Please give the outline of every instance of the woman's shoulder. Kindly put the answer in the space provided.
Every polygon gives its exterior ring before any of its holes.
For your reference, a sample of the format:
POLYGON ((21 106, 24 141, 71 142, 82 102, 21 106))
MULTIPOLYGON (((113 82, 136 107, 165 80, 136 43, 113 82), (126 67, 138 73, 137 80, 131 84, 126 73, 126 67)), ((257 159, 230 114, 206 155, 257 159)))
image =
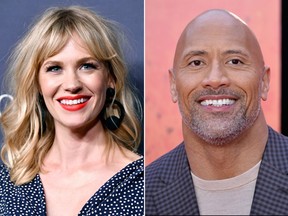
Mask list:
POLYGON ((144 170, 144 160, 142 155, 141 157, 140 157, 132 162, 131 165, 133 166, 139 171, 143 172, 144 170))
POLYGON ((0 164, 0 193, 1 195, 1 191, 8 187, 8 185, 12 184, 11 183, 10 178, 10 173, 9 169, 6 165, 2 164, 0 164))
POLYGON ((127 181, 133 184, 136 182, 138 185, 144 182, 144 162, 143 157, 140 158, 135 160, 130 163, 122 169, 119 173, 121 173, 122 176, 125 176, 126 180, 124 181, 127 181))
POLYGON ((5 193, 3 192, 7 190, 7 188, 10 184, 10 177, 9 170, 7 166, 3 164, 1 164, 0 167, 0 197, 1 199, 1 195, 6 194, 6 191, 5 193))
POLYGON ((45 211, 45 204, 44 193, 42 188, 38 180, 37 181, 38 177, 33 180, 33 181, 26 184, 18 185, 14 184, 10 179, 10 171, 8 167, 2 164, 0 166, 0 215, 9 215, 16 212, 20 215, 44 215, 45 211))
POLYGON ((125 161, 123 162, 127 164, 125 165, 132 166, 138 166, 138 167, 142 165, 144 165, 143 156, 139 154, 136 152, 128 150, 128 149, 123 148, 122 147, 121 152, 118 156, 120 157, 118 158, 123 158, 120 160, 125 161))
POLYGON ((0 164, 0 181, 1 183, 6 180, 6 182, 8 178, 8 180, 10 179, 9 170, 7 166, 3 164, 0 164))
POLYGON ((144 161, 143 156, 140 155, 134 152, 132 152, 128 150, 129 151, 124 152, 125 157, 126 158, 122 160, 126 162, 124 163, 126 164, 122 170, 123 171, 128 171, 129 169, 129 173, 131 172, 135 173, 140 173, 144 172, 144 161))

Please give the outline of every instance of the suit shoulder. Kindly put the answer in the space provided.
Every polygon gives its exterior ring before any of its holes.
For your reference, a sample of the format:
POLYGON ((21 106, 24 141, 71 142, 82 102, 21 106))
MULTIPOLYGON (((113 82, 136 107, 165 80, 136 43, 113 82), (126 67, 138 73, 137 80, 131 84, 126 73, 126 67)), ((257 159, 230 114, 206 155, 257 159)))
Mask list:
POLYGON ((184 144, 182 143, 170 151, 160 157, 154 161, 149 165, 147 166, 145 170, 145 174, 146 174, 153 171, 155 169, 157 170, 165 167, 170 165, 169 164, 173 159, 179 157, 179 154, 183 153, 184 149, 184 144))
POLYGON ((185 166, 189 166, 187 161, 188 161, 185 150, 184 143, 181 143, 176 147, 153 162, 145 168, 145 187, 149 188, 149 186, 151 186, 155 184, 163 184, 160 182, 165 181, 169 180, 167 179, 173 178, 179 174, 177 173, 181 171, 179 170, 183 170, 185 166))
POLYGON ((288 137, 282 134, 277 132, 270 127, 269 128, 268 144, 269 142, 273 143, 277 143, 277 145, 279 145, 283 148, 284 148, 288 149, 288 137))

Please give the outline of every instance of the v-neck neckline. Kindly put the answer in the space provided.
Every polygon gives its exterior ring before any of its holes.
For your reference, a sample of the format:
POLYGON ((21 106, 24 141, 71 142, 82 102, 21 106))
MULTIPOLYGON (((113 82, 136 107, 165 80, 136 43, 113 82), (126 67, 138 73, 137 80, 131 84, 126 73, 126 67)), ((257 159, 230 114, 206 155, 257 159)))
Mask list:
MULTIPOLYGON (((102 194, 102 191, 105 192, 105 191, 114 180, 120 176, 120 177, 116 183, 120 181, 122 182, 125 178, 129 177, 129 175, 122 176, 119 174, 121 174, 130 168, 134 166, 134 164, 141 164, 143 161, 143 157, 140 158, 128 164, 106 181, 103 185, 99 187, 99 189, 95 191, 95 192, 87 201, 82 207, 80 211, 79 211, 77 215, 80 215, 85 212, 86 208, 88 211, 89 207, 89 204, 95 199, 99 197, 99 203, 98 205, 105 200, 108 195, 107 193, 102 194), (103 196, 104 194, 105 196, 104 198, 103 196)), ((41 179, 40 174, 38 173, 33 181, 39 182, 42 200, 44 201, 43 208, 47 215, 47 208, 46 197, 42 180, 41 179)), ((114 192, 113 191, 112 189, 110 193, 114 192)))

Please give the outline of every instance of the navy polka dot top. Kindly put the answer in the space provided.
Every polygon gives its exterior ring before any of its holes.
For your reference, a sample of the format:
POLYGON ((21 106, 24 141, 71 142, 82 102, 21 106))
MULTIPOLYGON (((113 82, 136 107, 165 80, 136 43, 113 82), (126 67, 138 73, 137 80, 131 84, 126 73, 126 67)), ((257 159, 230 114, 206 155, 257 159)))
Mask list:
MULTIPOLYGON (((78 215, 88 216, 91 215, 144 215, 144 164, 143 157, 131 163, 124 168, 107 181, 88 201, 81 210, 78 215)), ((22 216, 27 215, 31 216, 36 215, 46 215, 46 207, 44 189, 38 174, 31 182, 17 187, 13 182, 10 181, 9 171, 3 164, 0 167, 0 216, 13 215, 21 215, 22 216)))

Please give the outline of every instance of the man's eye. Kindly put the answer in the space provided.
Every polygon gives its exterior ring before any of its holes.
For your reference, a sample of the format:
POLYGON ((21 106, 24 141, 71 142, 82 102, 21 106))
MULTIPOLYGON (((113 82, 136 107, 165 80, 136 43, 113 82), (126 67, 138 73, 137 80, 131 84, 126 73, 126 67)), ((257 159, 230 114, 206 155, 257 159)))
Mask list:
POLYGON ((86 64, 82 64, 80 68, 80 69, 89 70, 93 69, 97 69, 98 67, 96 64, 92 63, 84 63, 86 64))
POLYGON ((200 66, 204 63, 202 61, 198 60, 194 60, 190 62, 189 65, 194 66, 200 66))
POLYGON ((233 60, 229 60, 228 63, 228 64, 232 64, 236 65, 239 64, 243 64, 243 62, 241 60, 237 59, 231 59, 233 60))
POLYGON ((51 66, 47 67, 46 71, 49 72, 57 72, 61 70, 61 67, 59 66, 51 66))

